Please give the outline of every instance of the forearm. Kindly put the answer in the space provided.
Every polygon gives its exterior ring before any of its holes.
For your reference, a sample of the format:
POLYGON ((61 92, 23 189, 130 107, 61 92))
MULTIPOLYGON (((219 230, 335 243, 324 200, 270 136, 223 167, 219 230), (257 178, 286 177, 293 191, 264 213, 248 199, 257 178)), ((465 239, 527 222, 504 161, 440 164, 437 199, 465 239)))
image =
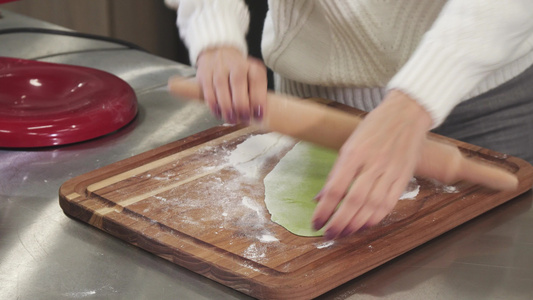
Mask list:
POLYGON ((400 89, 419 102, 431 115, 435 126, 439 125, 456 105, 485 78, 494 72, 531 52, 533 47, 533 0, 512 0, 508 1, 498 0, 489 1, 483 0, 451 0, 445 7, 432 27, 425 35, 417 49, 410 59, 389 83, 389 89, 400 89))

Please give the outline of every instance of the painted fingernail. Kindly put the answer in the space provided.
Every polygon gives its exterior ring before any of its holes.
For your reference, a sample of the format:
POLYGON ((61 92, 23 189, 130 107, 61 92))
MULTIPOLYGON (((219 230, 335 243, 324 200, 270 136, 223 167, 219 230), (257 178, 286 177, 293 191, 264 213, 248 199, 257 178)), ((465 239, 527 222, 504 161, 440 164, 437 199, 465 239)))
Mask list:
POLYGON ((324 226, 325 222, 319 219, 317 219, 313 221, 313 228, 318 231, 319 230, 324 226))
POLYGON ((255 119, 259 121, 261 121, 263 117, 263 110, 261 106, 259 105, 255 107, 253 112, 254 116, 255 119))
POLYGON ((234 112, 230 112, 227 117, 226 120, 229 124, 236 124, 236 120, 234 112))
POLYGON ((352 231, 350 229, 346 228, 340 233, 339 238, 343 238, 352 234, 352 231))
POLYGON ((362 227, 357 230, 357 232, 361 232, 365 230, 370 227, 372 227, 367 224, 363 225, 362 227))
POLYGON ((223 118, 222 117, 221 110, 218 104, 217 103, 214 107, 214 115, 219 119, 223 118))
POLYGON ((250 116, 249 112, 241 112, 239 116, 239 118, 242 122, 249 123, 250 121, 250 116))
POLYGON ((326 230, 325 235, 324 233, 324 238, 329 241, 334 240, 337 236, 337 232, 334 230, 330 228, 331 229, 326 230))

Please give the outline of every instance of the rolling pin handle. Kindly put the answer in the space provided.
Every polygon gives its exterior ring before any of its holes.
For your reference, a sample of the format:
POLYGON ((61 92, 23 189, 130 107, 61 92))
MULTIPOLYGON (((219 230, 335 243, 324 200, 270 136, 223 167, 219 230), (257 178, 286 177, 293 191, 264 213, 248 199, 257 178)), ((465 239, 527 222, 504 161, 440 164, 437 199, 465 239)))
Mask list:
POLYGON ((189 78, 177 76, 174 76, 169 79, 168 84, 168 89, 171 94, 176 97, 179 98, 199 100, 203 101, 203 92, 195 77, 189 78))

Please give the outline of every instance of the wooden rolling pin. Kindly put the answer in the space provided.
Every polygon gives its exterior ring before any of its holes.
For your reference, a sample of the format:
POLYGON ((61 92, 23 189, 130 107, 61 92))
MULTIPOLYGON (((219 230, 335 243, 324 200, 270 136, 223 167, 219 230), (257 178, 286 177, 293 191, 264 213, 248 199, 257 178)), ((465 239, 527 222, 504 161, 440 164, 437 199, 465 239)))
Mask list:
MULTIPOLYGON (((262 120, 258 125, 267 130, 274 131, 323 146, 337 150, 342 146, 355 129, 361 120, 358 116, 314 102, 304 100, 294 97, 268 92, 267 101, 262 120)), ((444 183, 449 184, 464 180, 498 190, 515 190, 518 185, 518 180, 515 175, 503 169, 466 158, 461 153, 455 146, 426 139, 422 152, 422 156, 414 173, 419 176, 432 178, 444 183)), ((202 90, 195 79, 174 77, 169 80, 168 87, 171 94, 177 97, 203 100, 202 90)))

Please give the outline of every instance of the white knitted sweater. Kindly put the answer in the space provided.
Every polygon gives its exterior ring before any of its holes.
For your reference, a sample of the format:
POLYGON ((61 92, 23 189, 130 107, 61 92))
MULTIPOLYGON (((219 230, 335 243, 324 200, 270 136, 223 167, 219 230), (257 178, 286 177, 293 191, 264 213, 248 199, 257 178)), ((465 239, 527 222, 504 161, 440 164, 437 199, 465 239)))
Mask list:
MULTIPOLYGON (((310 85, 334 87, 341 91, 353 89, 378 88, 399 89, 410 95, 428 110, 434 121, 434 126, 439 125, 456 105, 462 101, 489 90, 516 76, 533 64, 533 0, 527 0, 347 0, 271 0, 263 34, 262 50, 265 63, 275 72, 285 79, 310 85)), ((249 13, 242 0, 166 0, 167 4, 179 5, 177 23, 180 28, 181 36, 189 48, 191 61, 195 62, 199 53, 205 48, 221 45, 232 45, 247 53, 245 38, 249 21, 249 13)))

